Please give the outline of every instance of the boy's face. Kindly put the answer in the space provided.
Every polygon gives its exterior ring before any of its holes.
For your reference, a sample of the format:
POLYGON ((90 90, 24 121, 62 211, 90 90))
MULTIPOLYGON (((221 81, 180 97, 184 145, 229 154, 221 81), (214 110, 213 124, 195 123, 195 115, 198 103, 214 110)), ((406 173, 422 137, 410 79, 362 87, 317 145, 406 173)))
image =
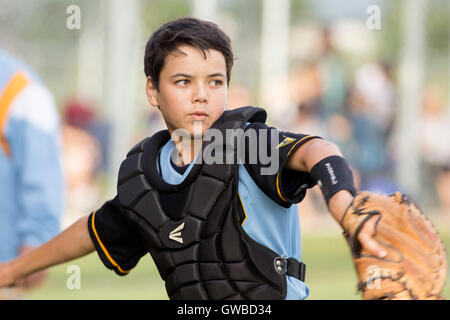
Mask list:
POLYGON ((227 103, 228 86, 227 86, 225 57, 218 51, 212 49, 205 51, 206 59, 200 49, 187 45, 181 45, 177 48, 184 53, 175 51, 167 56, 160 74, 159 91, 152 85, 150 77, 147 81, 147 96, 151 104, 159 107, 170 133, 177 129, 185 129, 194 137, 194 122, 201 125, 203 134, 221 116, 227 103))

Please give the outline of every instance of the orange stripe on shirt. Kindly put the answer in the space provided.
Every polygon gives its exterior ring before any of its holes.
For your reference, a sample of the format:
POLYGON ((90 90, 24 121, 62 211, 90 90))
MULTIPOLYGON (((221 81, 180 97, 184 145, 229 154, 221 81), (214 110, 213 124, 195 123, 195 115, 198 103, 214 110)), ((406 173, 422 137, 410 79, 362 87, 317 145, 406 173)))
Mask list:
POLYGON ((28 85, 29 81, 28 77, 26 76, 24 72, 20 71, 14 74, 0 96, 0 146, 5 154, 9 156, 11 153, 10 147, 4 135, 4 129, 6 125, 6 120, 8 113, 10 107, 13 101, 20 92, 28 85))
POLYGON ((92 216, 92 220, 91 218, 92 223, 91 226, 96 238, 98 243, 103 251, 105 255, 114 267, 116 267, 121 273, 126 274, 130 272, 132 270, 123 270, 119 265, 111 256, 106 248, 100 239, 100 238, 95 227, 95 220, 94 222, 95 217, 96 211, 95 211, 92 216))

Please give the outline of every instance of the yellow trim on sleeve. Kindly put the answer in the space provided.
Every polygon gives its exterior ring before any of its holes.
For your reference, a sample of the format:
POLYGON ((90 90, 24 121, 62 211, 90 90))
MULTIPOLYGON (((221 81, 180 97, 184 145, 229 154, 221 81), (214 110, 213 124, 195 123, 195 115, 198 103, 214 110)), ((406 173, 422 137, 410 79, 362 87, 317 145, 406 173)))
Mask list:
POLYGON ((278 172, 276 180, 276 184, 277 192, 279 196, 283 201, 288 202, 283 196, 280 189, 279 182, 279 176, 280 172, 278 172))
POLYGON ((309 135, 307 136, 306 136, 301 139, 294 144, 291 148, 287 154, 288 157, 290 154, 297 144, 308 138, 312 137, 313 136, 309 135))
POLYGON ((10 147, 3 132, 6 125, 6 120, 9 109, 13 101, 20 92, 28 85, 29 81, 27 77, 23 72, 19 71, 14 74, 9 82, 3 91, 0 96, 0 147, 6 155, 10 156, 11 152, 10 147))
MULTIPOLYGON (((276 180, 276 187, 278 195, 283 201, 288 202, 282 194, 281 189, 279 183, 279 176, 281 171, 279 172, 278 172, 276 180)), ((295 143, 291 148, 287 154, 288 157, 297 144, 303 141, 308 138, 310 138, 313 136, 309 135, 304 137, 295 143)))
POLYGON ((244 223, 247 218, 247 216, 246 211, 241 198, 238 192, 238 196, 241 203, 241 205, 243 209, 245 217, 242 222, 241 225, 242 227, 244 223))
POLYGON ((95 227, 95 223, 94 222, 96 211, 93 213, 92 220, 92 229, 97 240, 104 253, 108 259, 112 264, 115 267, 122 273, 126 274, 130 272, 132 270, 123 270, 119 265, 111 256, 102 242, 99 237, 97 231, 95 227))

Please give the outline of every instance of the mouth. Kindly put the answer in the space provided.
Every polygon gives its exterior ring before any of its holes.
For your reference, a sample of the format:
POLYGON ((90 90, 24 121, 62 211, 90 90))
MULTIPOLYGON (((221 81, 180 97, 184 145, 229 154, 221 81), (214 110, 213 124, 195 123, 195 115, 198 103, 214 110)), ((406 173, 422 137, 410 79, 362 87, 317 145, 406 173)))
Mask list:
POLYGON ((190 113, 188 116, 195 120, 203 120, 208 117, 208 114, 202 111, 195 111, 197 112, 190 113))

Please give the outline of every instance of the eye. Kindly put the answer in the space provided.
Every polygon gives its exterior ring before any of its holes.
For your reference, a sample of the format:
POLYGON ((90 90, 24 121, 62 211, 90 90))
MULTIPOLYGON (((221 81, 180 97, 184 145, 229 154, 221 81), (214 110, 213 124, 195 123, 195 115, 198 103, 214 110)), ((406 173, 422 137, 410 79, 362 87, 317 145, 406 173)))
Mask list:
POLYGON ((186 86, 189 82, 189 80, 185 79, 181 79, 183 80, 179 80, 174 83, 177 85, 182 86, 186 86))
POLYGON ((213 86, 219 86, 223 84, 223 81, 218 79, 210 81, 210 84, 213 86))

